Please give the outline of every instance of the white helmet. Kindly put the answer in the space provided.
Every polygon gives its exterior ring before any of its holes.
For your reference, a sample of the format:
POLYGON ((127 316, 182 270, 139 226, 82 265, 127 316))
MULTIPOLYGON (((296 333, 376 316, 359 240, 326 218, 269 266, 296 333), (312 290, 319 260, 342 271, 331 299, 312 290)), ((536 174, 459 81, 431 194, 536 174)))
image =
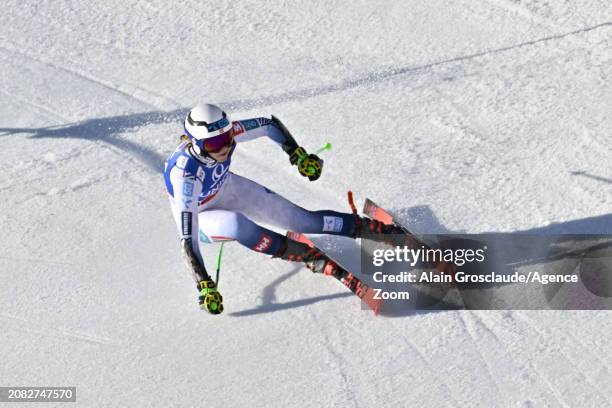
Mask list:
MULTIPOLYGON (((220 107, 210 104, 200 103, 190 111, 185 119, 184 126, 185 131, 195 149, 198 154, 202 154, 207 150, 211 150, 205 148, 205 140, 215 138, 214 142, 222 141, 233 136, 232 131, 232 123, 228 116, 220 107)), ((213 140, 208 141, 213 143, 213 140)))

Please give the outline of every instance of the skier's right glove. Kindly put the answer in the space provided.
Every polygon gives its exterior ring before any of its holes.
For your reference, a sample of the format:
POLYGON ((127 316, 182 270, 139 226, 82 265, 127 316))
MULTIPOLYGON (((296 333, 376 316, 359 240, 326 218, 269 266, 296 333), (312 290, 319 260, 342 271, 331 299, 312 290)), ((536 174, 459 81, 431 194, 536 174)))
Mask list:
POLYGON ((210 278, 206 278, 208 279, 203 280, 198 283, 198 289, 200 290, 199 301, 201 309, 205 310, 212 314, 221 314, 223 311, 223 299, 221 295, 218 291, 215 282, 210 278))

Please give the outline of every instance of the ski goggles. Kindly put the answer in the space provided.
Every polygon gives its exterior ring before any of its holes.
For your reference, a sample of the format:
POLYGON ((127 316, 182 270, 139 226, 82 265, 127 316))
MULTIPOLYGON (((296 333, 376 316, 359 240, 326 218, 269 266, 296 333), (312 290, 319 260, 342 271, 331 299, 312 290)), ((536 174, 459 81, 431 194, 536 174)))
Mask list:
POLYGON ((228 131, 217 136, 203 140, 202 143, 204 150, 209 153, 216 153, 220 151, 224 148, 232 145, 234 141, 234 133, 233 128, 228 131))

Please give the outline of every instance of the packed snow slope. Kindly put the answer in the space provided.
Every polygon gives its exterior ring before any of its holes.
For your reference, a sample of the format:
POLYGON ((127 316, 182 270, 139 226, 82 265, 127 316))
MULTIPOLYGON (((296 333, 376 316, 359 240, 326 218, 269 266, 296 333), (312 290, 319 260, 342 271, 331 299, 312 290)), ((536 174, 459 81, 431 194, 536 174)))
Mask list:
MULTIPOLYGON (((143 406, 184 407, 321 406, 561 406, 612 406, 612 315, 605 311, 475 311, 416 313, 399 317, 372 316, 338 283, 283 261, 273 260, 232 243, 226 246, 220 285, 227 312, 215 318, 198 310, 194 283, 183 262, 162 179, 163 161, 177 145, 183 114, 200 100, 219 103, 237 118, 276 114, 307 149, 314 150, 330 140, 322 178, 313 184, 298 175, 280 148, 263 138, 238 147, 232 170, 255 180, 307 208, 348 210, 344 194, 352 188, 360 206, 366 196, 401 214, 406 224, 422 232, 611 232, 612 4, 607 0, 368 1, 282 2, 178 1, 4 1, 0 18, 0 223, 0 325, 0 385, 77 385, 77 407, 143 406)), ((335 252, 352 251, 356 244, 346 238, 324 242, 335 252)), ((217 247, 203 248, 211 271, 217 247)))

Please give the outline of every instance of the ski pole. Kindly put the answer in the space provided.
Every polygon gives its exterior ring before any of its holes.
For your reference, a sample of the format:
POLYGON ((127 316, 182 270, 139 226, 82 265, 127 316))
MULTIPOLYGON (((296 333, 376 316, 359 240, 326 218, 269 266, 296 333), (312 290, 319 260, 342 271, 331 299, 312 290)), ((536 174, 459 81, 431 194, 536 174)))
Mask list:
POLYGON ((332 146, 331 143, 328 142, 324 145, 313 154, 317 155, 325 151, 326 150, 331 150, 332 146))
POLYGON ((220 248, 219 251, 217 258, 216 278, 215 281, 218 289, 219 284, 219 280, 221 264, 223 249, 224 242, 221 242, 220 248))
MULTIPOLYGON (((316 150, 314 154, 317 155, 324 152, 326 150, 331 150, 332 146, 330 142, 326 142, 322 147, 317 150, 316 150)), ((298 168, 302 161, 308 157, 308 154, 304 154, 299 157, 297 162, 298 168)))

